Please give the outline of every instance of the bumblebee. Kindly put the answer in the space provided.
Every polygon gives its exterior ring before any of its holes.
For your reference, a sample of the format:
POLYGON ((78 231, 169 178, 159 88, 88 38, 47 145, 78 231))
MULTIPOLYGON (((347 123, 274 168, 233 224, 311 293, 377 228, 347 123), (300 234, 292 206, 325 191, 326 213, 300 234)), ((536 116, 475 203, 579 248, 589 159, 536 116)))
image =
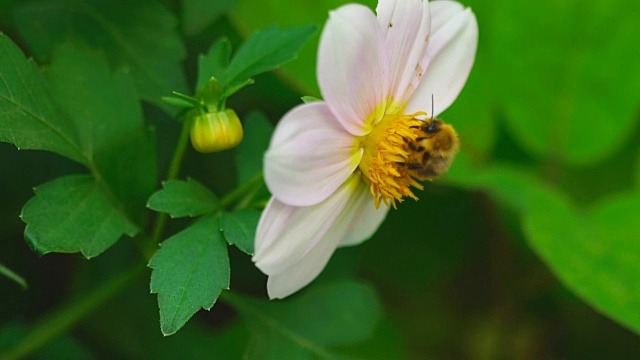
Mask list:
POLYGON ((432 118, 424 120, 422 125, 412 127, 418 134, 414 142, 407 139, 406 144, 410 154, 407 160, 404 164, 399 164, 406 166, 409 174, 414 177, 421 180, 431 180, 447 172, 453 160, 459 149, 459 139, 457 133, 451 125, 445 123, 441 120, 432 118))

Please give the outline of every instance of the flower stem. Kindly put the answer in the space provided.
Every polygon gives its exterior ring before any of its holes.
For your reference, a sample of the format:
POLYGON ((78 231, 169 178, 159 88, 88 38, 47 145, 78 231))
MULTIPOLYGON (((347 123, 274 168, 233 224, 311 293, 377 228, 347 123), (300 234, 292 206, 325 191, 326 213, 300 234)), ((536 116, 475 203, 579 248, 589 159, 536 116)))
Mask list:
MULTIPOLYGON (((182 124, 181 133, 172 158, 166 180, 171 180, 176 179, 179 175, 181 166, 188 144, 191 123, 186 119, 182 124)), ((164 213, 160 213, 157 217, 155 224, 150 237, 141 238, 142 245, 140 246, 145 257, 146 257, 149 261, 157 249, 157 245, 161 240, 163 234, 168 220, 168 215, 164 213)))
POLYGON ((178 177, 183 159, 186 151, 187 145, 189 141, 189 137, 191 122, 186 119, 182 124, 181 133, 172 158, 168 174, 167 179, 168 180, 176 179, 178 177))
POLYGON ((247 203, 247 196, 255 196, 258 186, 261 186, 263 181, 263 173, 261 172, 228 194, 222 199, 220 204, 221 208, 225 208, 235 203, 247 203))
POLYGON ((0 355, 0 360, 13 360, 23 358, 31 354, 56 337, 72 328, 86 316, 118 294, 136 280, 138 276, 144 272, 145 266, 139 264, 132 267, 126 271, 117 275, 113 278, 79 299, 64 306, 43 319, 37 326, 10 351, 4 355, 0 355))

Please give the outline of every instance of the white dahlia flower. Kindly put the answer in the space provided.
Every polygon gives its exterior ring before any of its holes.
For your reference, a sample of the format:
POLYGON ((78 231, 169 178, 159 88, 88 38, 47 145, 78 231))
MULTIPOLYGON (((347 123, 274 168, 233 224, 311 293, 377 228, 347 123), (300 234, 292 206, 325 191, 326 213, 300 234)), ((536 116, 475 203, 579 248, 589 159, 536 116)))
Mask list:
POLYGON ((477 46, 478 28, 473 12, 454 1, 380 0, 375 14, 365 6, 350 3, 332 11, 322 33, 318 52, 317 77, 324 100, 298 106, 285 115, 276 128, 264 160, 265 180, 273 196, 263 213, 258 226, 253 260, 258 268, 269 276, 267 288, 270 298, 283 298, 306 286, 320 273, 337 247, 358 244, 372 236, 386 216, 389 208, 406 197, 417 198, 409 187, 423 188, 417 180, 431 179, 448 168, 450 157, 424 168, 440 144, 427 143, 425 139, 441 129, 448 130, 447 145, 453 151, 457 149, 457 136, 451 127, 433 119, 454 101, 465 84, 474 61, 477 46))

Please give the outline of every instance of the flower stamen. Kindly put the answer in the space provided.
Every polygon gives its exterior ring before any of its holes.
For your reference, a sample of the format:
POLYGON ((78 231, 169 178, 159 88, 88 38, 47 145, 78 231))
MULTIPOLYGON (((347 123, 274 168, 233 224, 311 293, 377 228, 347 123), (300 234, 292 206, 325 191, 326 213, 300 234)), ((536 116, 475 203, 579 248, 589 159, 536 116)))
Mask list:
POLYGON ((415 145, 420 137, 424 135, 421 129, 422 120, 418 119, 419 116, 426 116, 426 112, 419 112, 409 115, 387 114, 366 137, 363 143, 364 153, 359 167, 365 179, 370 185, 370 191, 377 209, 383 203, 387 206, 395 207, 407 197, 419 200, 409 187, 413 187, 423 191, 423 186, 413 178, 415 173, 408 166, 412 155, 416 150, 415 145))

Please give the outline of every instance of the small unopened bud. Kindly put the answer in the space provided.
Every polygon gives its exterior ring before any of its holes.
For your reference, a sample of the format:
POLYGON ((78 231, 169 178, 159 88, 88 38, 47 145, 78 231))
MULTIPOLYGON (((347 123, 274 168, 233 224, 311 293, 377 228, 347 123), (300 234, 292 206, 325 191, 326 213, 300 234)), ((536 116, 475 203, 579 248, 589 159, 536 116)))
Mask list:
POLYGON ((190 132, 192 145, 198 151, 204 153, 216 152, 230 149, 238 145, 242 141, 243 135, 243 130, 242 125, 236 113, 231 109, 227 109, 223 111, 203 114, 195 116, 190 132))

